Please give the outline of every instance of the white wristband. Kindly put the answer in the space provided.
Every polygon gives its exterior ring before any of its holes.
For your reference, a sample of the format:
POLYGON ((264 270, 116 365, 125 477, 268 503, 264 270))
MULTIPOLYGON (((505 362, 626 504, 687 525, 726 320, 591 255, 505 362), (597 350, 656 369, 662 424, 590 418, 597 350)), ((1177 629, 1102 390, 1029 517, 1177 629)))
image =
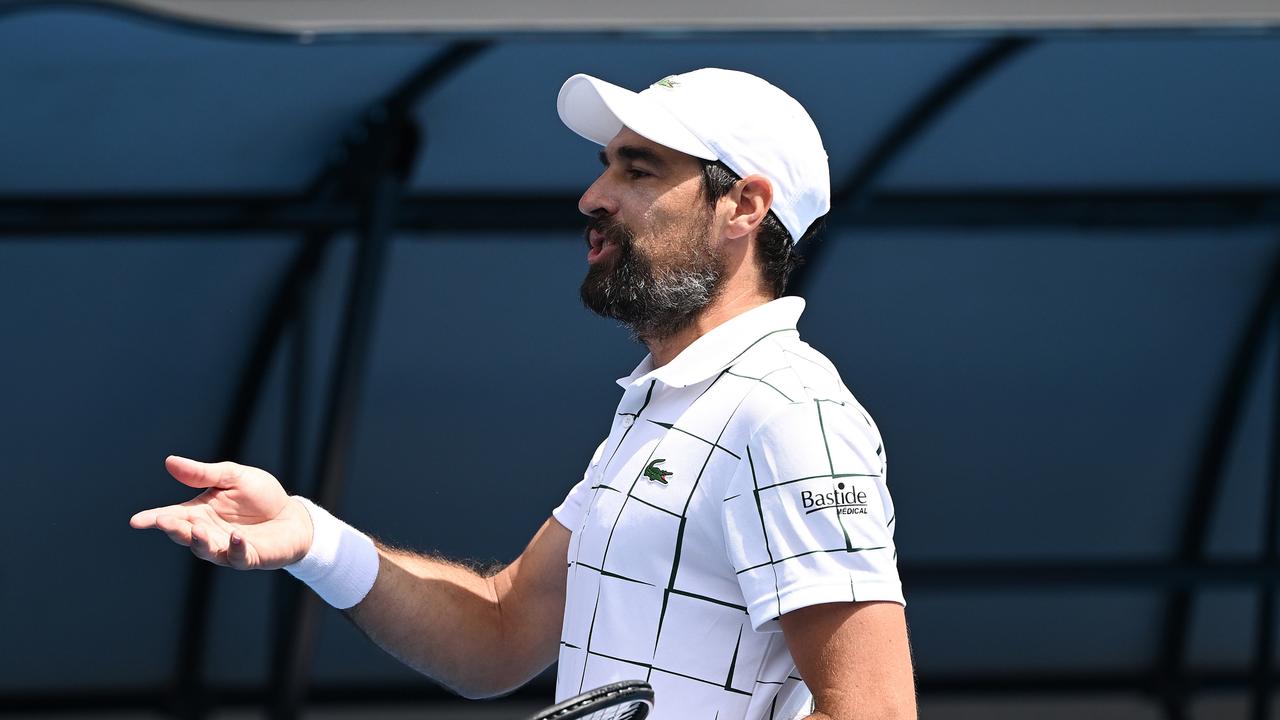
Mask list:
POLYGON ((306 584, 329 604, 338 609, 347 609, 357 604, 368 594, 376 579, 379 567, 379 555, 373 540, 304 497, 294 496, 308 510, 313 526, 312 542, 307 554, 300 560, 283 568, 295 577, 306 584))

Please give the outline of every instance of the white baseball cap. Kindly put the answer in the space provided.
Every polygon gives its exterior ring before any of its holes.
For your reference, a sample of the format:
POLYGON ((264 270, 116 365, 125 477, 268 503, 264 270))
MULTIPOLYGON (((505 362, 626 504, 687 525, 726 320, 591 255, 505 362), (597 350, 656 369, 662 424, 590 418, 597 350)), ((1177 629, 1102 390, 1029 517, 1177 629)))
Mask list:
POLYGON ((560 89, 556 105, 561 119, 572 131, 604 147, 624 126, 660 145, 706 160, 720 160, 742 178, 756 173, 770 179, 774 192, 772 209, 796 243, 812 222, 830 210, 830 183, 827 157, 819 132, 807 112, 796 100, 759 77, 740 71, 706 68, 664 78, 638 93, 584 74, 572 75, 560 89))

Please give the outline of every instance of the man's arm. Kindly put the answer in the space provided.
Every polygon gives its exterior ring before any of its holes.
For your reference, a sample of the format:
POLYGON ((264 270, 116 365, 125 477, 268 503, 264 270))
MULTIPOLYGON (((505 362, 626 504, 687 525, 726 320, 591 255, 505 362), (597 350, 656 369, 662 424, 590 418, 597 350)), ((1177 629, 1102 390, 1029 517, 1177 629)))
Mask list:
MULTIPOLYGON (((376 576, 358 604, 352 596, 348 615, 385 650, 464 695, 473 697, 497 694, 515 688, 545 668, 555 659, 564 609, 569 531, 550 518, 515 562, 490 578, 448 561, 378 546, 376 576)), ((184 503, 141 511, 129 520, 134 529, 158 529, 203 560, 241 570, 287 568, 302 560, 315 544, 313 517, 302 502, 289 496, 274 477, 260 469, 231 463, 206 463, 170 456, 165 465, 176 480, 204 492, 184 503)), ((357 533, 355 546, 370 547, 357 533)))
POLYGON ((797 669, 814 696, 816 711, 805 720, 894 720, 917 717, 914 682, 904 612, 901 605, 892 602, 823 603, 798 609, 781 616, 780 623, 797 669))
POLYGON ((346 613, 376 643, 410 666, 470 698, 486 697, 514 690, 551 664, 556 658, 564 611, 569 531, 553 519, 548 519, 519 558, 495 575, 487 577, 456 564, 379 545, 380 566, 376 582, 365 598, 346 613))

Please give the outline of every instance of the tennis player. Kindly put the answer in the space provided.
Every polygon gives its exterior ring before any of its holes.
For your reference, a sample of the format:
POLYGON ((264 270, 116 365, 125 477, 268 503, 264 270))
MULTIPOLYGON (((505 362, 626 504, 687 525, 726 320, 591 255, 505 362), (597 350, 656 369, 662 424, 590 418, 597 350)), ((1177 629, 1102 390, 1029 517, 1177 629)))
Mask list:
POLYGON ((893 537, 895 521, 880 433, 826 358, 801 340, 795 327, 805 301, 782 295, 797 260, 795 245, 815 233, 831 203, 827 159, 818 131, 798 102, 760 78, 734 71, 705 69, 663 78, 638 94, 584 74, 571 77, 559 91, 558 110, 567 127, 601 147, 602 172, 578 201, 587 220, 587 274, 580 293, 589 309, 623 323, 650 351, 632 373, 618 381, 623 394, 608 433, 584 474, 514 562, 490 577, 449 561, 383 546, 304 498, 288 496, 274 477, 257 468, 169 457, 165 464, 176 480, 205 491, 185 504, 141 511, 130 520, 135 528, 157 528, 204 560, 239 569, 285 568, 359 625, 375 642, 406 663, 468 697, 498 696, 521 685, 558 659, 557 700, 617 680, 646 679, 656 690, 656 718, 667 720, 915 718, 914 684, 893 537))

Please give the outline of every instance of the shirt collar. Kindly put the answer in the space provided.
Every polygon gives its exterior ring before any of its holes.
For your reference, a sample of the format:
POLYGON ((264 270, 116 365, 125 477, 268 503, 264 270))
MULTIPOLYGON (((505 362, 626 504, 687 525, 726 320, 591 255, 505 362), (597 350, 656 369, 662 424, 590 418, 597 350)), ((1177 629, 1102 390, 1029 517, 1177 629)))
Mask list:
POLYGON ((805 300, 799 297, 782 297, 740 314, 717 326, 693 342, 669 363, 655 370, 651 354, 646 356, 629 376, 618 379, 617 383, 624 388, 641 385, 652 379, 671 387, 682 388, 704 381, 729 366, 748 349, 765 337, 778 332, 795 331, 797 322, 805 307, 805 300))

